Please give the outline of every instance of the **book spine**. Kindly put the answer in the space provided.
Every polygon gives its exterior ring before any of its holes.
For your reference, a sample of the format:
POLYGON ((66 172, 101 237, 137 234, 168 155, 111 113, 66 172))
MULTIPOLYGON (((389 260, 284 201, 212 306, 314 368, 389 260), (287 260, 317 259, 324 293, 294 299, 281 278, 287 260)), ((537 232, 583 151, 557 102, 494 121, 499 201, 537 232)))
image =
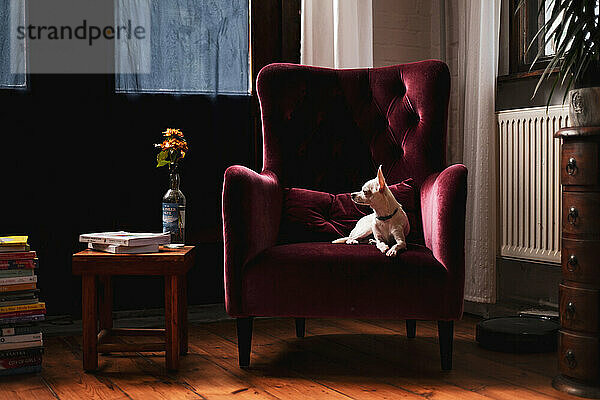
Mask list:
POLYGON ((41 341, 42 339, 42 333, 38 333, 34 334, 21 335, 7 336, 1 336, 0 339, 0 344, 5 343, 19 343, 24 342, 41 341))
POLYGON ((100 244, 88 243, 88 248, 96 251, 107 252, 115 254, 116 250, 119 246, 104 244, 100 244))
POLYGON ((4 261, 20 259, 34 259, 38 256, 37 255, 35 251, 30 251, 26 252, 20 252, 4 253, 0 253, 0 261, 4 261))
POLYGON ((105 243, 111 245, 129 246, 130 244, 128 243, 130 243, 129 239, 110 238, 106 238, 104 242, 105 243))
POLYGON ((0 246, 0 252, 5 253, 9 253, 26 252, 30 251, 30 245, 26 244, 27 245, 2 246, 0 246))
POLYGON ((39 364, 40 365, 27 366, 19 368, 8 369, 4 370, 0 370, 0 376, 5 376, 21 374, 34 373, 41 372, 42 368, 41 364, 39 364))
POLYGON ((7 350, 22 349, 36 347, 43 347, 43 343, 42 339, 37 341, 26 342, 14 343, 6 343, 0 344, 0 350, 7 350))
POLYGON ((35 348, 17 349, 0 351, 0 359, 5 358, 12 358, 30 356, 43 354, 43 347, 33 347, 35 348))
POLYGON ((28 236, 22 235, 12 235, 8 236, 0 236, 0 247, 5 246, 18 245, 22 245, 27 244, 28 240, 28 236))
POLYGON ((42 356, 38 354, 38 355, 19 357, 8 358, 0 359, 0 371, 30 366, 39 365, 42 363, 42 356))
POLYGON ((101 244, 106 243, 106 239, 104 238, 96 237, 82 236, 84 235, 80 236, 79 241, 83 243, 96 243, 101 244))
POLYGON ((23 311, 36 310, 45 309, 45 303, 43 302, 39 302, 35 304, 22 305, 8 306, 0 307, 0 314, 16 312, 23 311))
POLYGON ((25 277, 33 276, 34 274, 34 270, 32 269, 3 269, 5 270, 0 270, 0 279, 8 278, 25 277))
POLYGON ((0 328, 0 337, 8 337, 18 335, 22 335, 37 334, 41 332, 41 328, 36 325, 32 325, 28 326, 20 326, 12 327, 0 328))
POLYGON ((4 322, 2 320, 6 318, 11 319, 11 318, 24 317, 33 316, 31 315, 45 314, 47 310, 43 309, 35 309, 37 310, 21 311, 20 311, 5 313, 0 314, 0 323, 4 322))
POLYGON ((124 238, 107 238, 105 244, 112 245, 128 247, 138 246, 157 245, 167 244, 171 242, 169 239, 162 237, 158 237, 154 238, 136 238, 132 239, 124 238))
POLYGON ((20 296, 4 296, 0 293, 0 307, 10 306, 27 305, 35 304, 39 302, 39 298, 34 295, 24 296, 26 295, 20 296))
POLYGON ((132 246, 110 245, 105 244, 101 245, 95 244, 88 244, 88 248, 98 251, 107 252, 113 254, 135 254, 153 252, 159 252, 159 245, 152 245, 132 246))
POLYGON ((1 278, 0 281, 0 285, 12 285, 28 283, 33 283, 37 282, 37 276, 33 275, 35 276, 20 277, 10 278, 1 278))
POLYGON ((0 260, 0 270, 8 270, 31 269, 35 269, 39 267, 39 262, 37 258, 33 259, 29 259, 17 260, 19 259, 11 260, 0 260))
POLYGON ((27 290, 33 290, 37 289, 35 283, 24 283, 24 284, 2 285, 0 283, 0 293, 4 293, 17 292, 27 290))
POLYGON ((45 314, 35 314, 37 315, 26 316, 22 316, 10 318, 6 318, 0 319, 0 326, 3 328, 10 325, 17 324, 35 322, 39 322, 45 320, 45 314))

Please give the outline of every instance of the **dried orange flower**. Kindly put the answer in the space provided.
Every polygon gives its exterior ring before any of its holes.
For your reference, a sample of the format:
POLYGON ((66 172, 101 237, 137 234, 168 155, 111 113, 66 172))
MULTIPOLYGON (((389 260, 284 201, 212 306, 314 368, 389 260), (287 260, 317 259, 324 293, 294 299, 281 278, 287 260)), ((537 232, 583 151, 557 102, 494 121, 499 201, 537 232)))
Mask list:
POLYGON ((184 137, 182 132, 178 129, 167 128, 167 130, 163 132, 163 136, 168 137, 175 136, 181 138, 183 138, 184 137))
POLYGON ((181 130, 169 128, 166 131, 162 132, 165 139, 159 144, 155 144, 155 148, 160 146, 161 150, 157 156, 157 168, 165 165, 169 165, 169 169, 176 169, 179 161, 184 158, 188 149, 188 145, 184 136, 181 130))

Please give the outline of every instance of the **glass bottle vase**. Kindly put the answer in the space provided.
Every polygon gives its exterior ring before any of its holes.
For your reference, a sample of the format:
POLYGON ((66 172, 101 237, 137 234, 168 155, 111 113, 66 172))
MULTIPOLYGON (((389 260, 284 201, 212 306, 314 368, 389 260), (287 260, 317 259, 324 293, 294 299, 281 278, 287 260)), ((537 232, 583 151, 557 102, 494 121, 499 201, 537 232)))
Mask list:
POLYGON ((169 188, 163 197, 162 206, 162 215, 163 233, 171 233, 171 243, 166 247, 175 248, 180 248, 184 246, 185 240, 185 217, 186 199, 180 188, 180 181, 179 174, 175 171, 170 171, 170 183, 169 188))

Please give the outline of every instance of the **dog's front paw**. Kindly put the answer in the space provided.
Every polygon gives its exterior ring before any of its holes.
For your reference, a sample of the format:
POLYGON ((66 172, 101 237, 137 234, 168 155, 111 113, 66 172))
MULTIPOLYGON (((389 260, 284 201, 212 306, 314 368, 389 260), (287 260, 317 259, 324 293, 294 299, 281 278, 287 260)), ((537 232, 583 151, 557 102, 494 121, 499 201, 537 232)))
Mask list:
POLYGON ((397 254, 397 249, 393 247, 392 247, 384 254, 389 257, 395 257, 397 254))
POLYGON ((397 256, 397 254, 406 249, 406 242, 402 241, 401 241, 392 246, 386 253, 386 256, 393 257, 397 256))
POLYGON ((354 239, 347 239, 346 242, 346 244, 357 244, 359 243, 358 240, 354 239))
POLYGON ((376 246, 382 253, 386 254, 387 250, 388 252, 389 247, 386 243, 382 242, 376 242, 376 246))
POLYGON ((389 257, 395 257, 398 253, 399 247, 397 244, 388 249, 390 250, 388 250, 385 254, 389 257))

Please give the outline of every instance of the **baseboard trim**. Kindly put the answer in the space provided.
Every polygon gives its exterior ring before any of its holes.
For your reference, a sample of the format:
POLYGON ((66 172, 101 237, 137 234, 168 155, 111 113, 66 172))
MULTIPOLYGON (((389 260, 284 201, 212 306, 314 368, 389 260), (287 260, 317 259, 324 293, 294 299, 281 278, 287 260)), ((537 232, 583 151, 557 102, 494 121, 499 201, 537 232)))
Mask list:
POLYGON ((464 301, 464 313, 473 315, 485 318, 489 318, 505 316, 515 316, 519 314, 519 312, 536 310, 539 311, 558 311, 558 305, 550 303, 543 304, 539 303, 512 301, 511 302, 505 301, 498 302, 494 304, 482 303, 476 303, 468 301, 464 301))

